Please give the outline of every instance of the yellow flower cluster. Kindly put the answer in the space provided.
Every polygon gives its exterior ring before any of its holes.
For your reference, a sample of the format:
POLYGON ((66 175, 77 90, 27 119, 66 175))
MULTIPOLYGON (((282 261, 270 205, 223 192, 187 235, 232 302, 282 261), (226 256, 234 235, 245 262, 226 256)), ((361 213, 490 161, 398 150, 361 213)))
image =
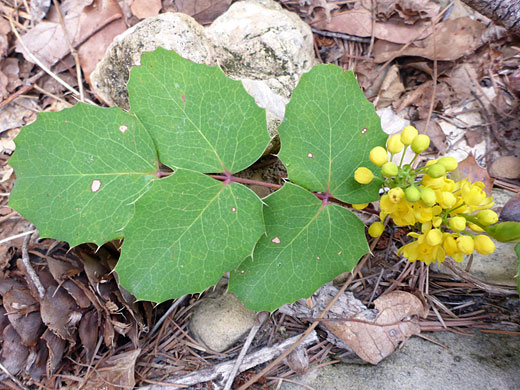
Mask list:
MULTIPOLYGON (((399 249, 398 253, 412 261, 420 260, 428 264, 444 261, 445 257, 449 256, 459 262, 463 260, 463 255, 471 254, 475 251, 482 254, 491 254, 495 249, 495 245, 487 234, 475 234, 484 232, 487 226, 494 224, 498 221, 498 216, 490 208, 494 204, 492 198, 487 196, 484 190, 484 184, 480 182, 472 183, 466 179, 456 182, 448 177, 449 173, 457 168, 457 161, 451 157, 443 157, 428 162, 425 166, 415 169, 411 165, 418 155, 428 148, 430 141, 429 137, 418 133, 414 127, 408 125, 401 134, 391 136, 387 143, 387 148, 379 147, 372 149, 369 156, 371 162, 380 167, 383 175, 386 179, 383 185, 384 193, 380 200, 380 220, 369 227, 368 233, 373 237, 381 235, 384 230, 383 220, 388 216, 397 226, 420 226, 420 231, 408 233, 414 240, 399 249), (405 150, 409 145, 416 155, 411 163, 403 165, 402 158, 399 166, 388 160, 388 151, 391 156, 405 150)), ((374 174, 366 167, 360 167, 355 173, 355 180, 362 184, 371 183, 374 174)))

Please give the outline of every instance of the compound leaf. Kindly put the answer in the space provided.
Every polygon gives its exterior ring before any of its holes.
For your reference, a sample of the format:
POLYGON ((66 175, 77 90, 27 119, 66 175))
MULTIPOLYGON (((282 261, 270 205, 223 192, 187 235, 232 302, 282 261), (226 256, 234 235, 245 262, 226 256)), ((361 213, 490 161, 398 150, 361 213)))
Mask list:
POLYGON ((194 63, 184 59, 174 52, 159 48, 151 53, 143 53, 140 66, 132 69, 128 85, 130 106, 151 133, 157 145, 160 161, 168 166, 190 169, 205 173, 218 172, 236 172, 244 169, 253 163, 262 155, 270 140, 267 131, 265 111, 257 106, 253 98, 246 93, 241 82, 229 79, 220 68, 194 63))
POLYGON ((231 275, 230 288, 251 310, 273 310, 284 304, 293 302, 302 297, 309 296, 323 284, 343 272, 351 271, 362 255, 368 252, 368 247, 364 233, 364 225, 356 216, 347 209, 334 204, 327 204, 301 187, 287 182, 282 188, 264 199, 266 205, 264 212, 266 235, 262 236, 254 251, 253 256, 246 259, 231 275))
POLYGON ((55 113, 40 113, 36 122, 24 128, 16 139, 17 148, 9 162, 16 171, 17 180, 9 200, 10 206, 36 225, 42 237, 49 237, 69 242, 71 246, 86 242, 103 243, 122 236, 122 230, 133 216, 135 200, 148 189, 157 169, 156 151, 152 139, 136 117, 117 108, 102 108, 79 103, 70 109, 55 113))
POLYGON ((135 216, 127 227, 121 257, 116 267, 121 284, 140 299, 160 302, 189 293, 199 292, 216 283, 226 271, 232 270, 246 257, 251 254, 258 239, 265 231, 262 213, 262 202, 253 192, 244 186, 236 183, 226 184, 194 171, 179 169, 172 176, 156 181, 151 189, 137 202, 135 216))
POLYGON ((378 200, 378 191, 382 181, 376 177, 370 185, 361 185, 354 181, 354 171, 361 166, 369 167, 375 172, 377 167, 370 162, 368 156, 371 149, 378 145, 385 145, 386 136, 381 129, 380 122, 373 105, 364 97, 352 71, 345 72, 339 67, 332 65, 317 65, 309 72, 303 75, 287 106, 284 121, 279 128, 282 147, 279 156, 286 166, 291 181, 315 192, 328 192, 338 199, 350 203, 363 203, 378 200))

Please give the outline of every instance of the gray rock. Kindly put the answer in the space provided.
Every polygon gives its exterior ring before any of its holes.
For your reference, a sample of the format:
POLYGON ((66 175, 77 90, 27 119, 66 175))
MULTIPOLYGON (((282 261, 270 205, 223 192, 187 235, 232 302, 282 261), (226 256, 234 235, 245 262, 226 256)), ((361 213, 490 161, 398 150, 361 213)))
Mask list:
POLYGON ((125 109, 129 109, 128 100, 128 93, 126 84, 128 80, 131 66, 140 65, 140 59, 143 52, 155 51, 159 46, 169 50, 174 50, 183 57, 197 63, 212 64, 212 45, 205 35, 204 28, 191 17, 181 13, 165 13, 155 17, 149 18, 137 24, 115 38, 109 47, 103 59, 99 62, 91 76, 91 81, 96 94, 108 104, 113 106, 115 105, 125 109))
POLYGON ((229 348, 254 326, 256 318, 256 312, 248 310, 234 294, 227 293, 217 298, 206 298, 195 307, 193 313, 190 323, 190 330, 198 341, 212 350, 217 352, 221 352, 229 348))
POLYGON ((144 20, 117 37, 107 50, 105 56, 91 75, 94 90, 108 105, 116 105, 128 110, 128 95, 126 85, 131 67, 139 64, 142 52, 155 50, 159 46, 169 50, 174 50, 183 57, 195 62, 211 65, 219 64, 229 77, 242 81, 247 92, 254 97, 258 105, 267 110, 268 127, 272 138, 276 133, 276 128, 284 115, 285 107, 293 90, 303 73, 311 69, 314 62, 313 38, 310 27, 295 14, 282 9, 280 5, 271 0, 248 0, 235 3, 206 30, 190 17, 179 13, 167 13, 144 20))
MULTIPOLYGON (((300 377, 291 379, 317 390, 371 390, 375 389, 396 390, 416 389, 427 390, 457 390, 461 389, 484 390, 506 390, 519 389, 520 373, 518 367, 520 363, 520 338, 514 336, 477 334, 474 338, 447 332, 438 332, 427 336, 449 347, 449 351, 428 341, 415 337, 409 340, 401 350, 395 352, 376 366, 359 364, 335 364, 311 371, 300 377)), ((284 381, 281 390, 302 390, 306 387, 284 381)))

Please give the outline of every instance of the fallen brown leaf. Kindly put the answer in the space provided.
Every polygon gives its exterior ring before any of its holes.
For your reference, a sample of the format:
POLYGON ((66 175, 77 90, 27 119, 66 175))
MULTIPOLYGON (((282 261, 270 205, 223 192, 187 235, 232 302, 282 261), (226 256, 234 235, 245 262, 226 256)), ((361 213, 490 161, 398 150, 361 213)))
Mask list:
POLYGON ((20 337, 11 324, 4 329, 3 336, 3 342, 1 352, 1 363, 13 376, 19 373, 23 367, 29 353, 29 349, 22 344, 20 337))
POLYGON ((75 343, 76 325, 81 318, 81 314, 78 310, 78 308, 74 301, 66 291, 62 288, 49 287, 41 304, 41 316, 44 323, 58 336, 69 341, 74 345, 75 343))
POLYGON ((494 179, 489 176, 488 171, 484 168, 480 167, 476 161, 472 153, 470 152, 467 158, 459 163, 457 169, 451 173, 451 178, 458 181, 468 178, 470 182, 475 182, 479 181, 485 183, 485 187, 484 189, 488 196, 492 196, 492 190, 494 179))
POLYGON ((47 370, 47 376, 50 378, 61 361, 65 348, 66 342, 47 329, 43 335, 42 334, 42 339, 45 340, 48 352, 48 360, 46 366, 47 370))
POLYGON ((87 390, 96 390, 101 389, 108 390, 131 389, 135 386, 135 378, 134 374, 136 361, 141 351, 139 348, 138 349, 113 356, 103 363, 99 365, 83 388, 87 390))
POLYGON ((11 29, 9 22, 5 19, 4 18, 0 18, 0 59, 4 58, 7 55, 7 51, 9 44, 7 35, 10 33, 11 29))
POLYGON ((401 42, 391 41, 390 39, 380 38, 375 44, 373 49, 374 59, 378 64, 397 57, 408 56, 418 56, 432 60, 435 58, 441 61, 453 61, 461 57, 471 53, 484 44, 482 39, 482 35, 486 29, 485 24, 467 17, 455 19, 450 19, 437 24, 435 30, 435 46, 433 43, 433 36, 430 28, 427 38, 423 35, 416 40, 405 49, 401 51, 402 44, 407 43, 411 36, 415 36, 413 32, 409 33, 401 42))
POLYGON ((142 19, 150 17, 157 16, 162 7, 161 0, 134 0, 131 5, 131 10, 136 17, 142 19))
POLYGON ((178 11, 190 15, 199 23, 203 25, 209 24, 228 9, 232 1, 233 0, 175 0, 175 5, 178 11))
POLYGON ((401 80, 399 70, 397 65, 392 65, 388 71, 382 83, 378 94, 378 98, 376 107, 377 109, 386 107, 388 106, 398 99, 405 90, 404 86, 401 80))
MULTIPOLYGON (((372 14, 370 10, 361 8, 362 9, 353 9, 346 12, 338 13, 332 16, 330 23, 326 21, 321 21, 312 25, 318 29, 358 36, 359 37, 371 37, 372 33, 372 14)), ((426 27, 426 31, 417 39, 423 39, 431 34, 430 22, 421 20, 412 25, 406 24, 399 20, 393 19, 383 22, 376 21, 374 24, 374 34, 375 38, 397 44, 407 44, 411 37, 416 35, 426 27)))
POLYGON ((514 156, 501 156, 492 162, 488 169, 489 173, 492 177, 498 178, 515 179, 520 179, 520 159, 514 156))
MULTIPOLYGON (((116 0, 65 0, 60 6, 67 32, 73 46, 77 47, 107 24, 122 17, 122 12, 116 0)), ((52 65, 69 53, 69 48, 55 8, 52 8, 49 12, 47 19, 41 22, 21 37, 28 50, 47 66, 52 65)), ((28 62, 33 62, 30 56, 26 53, 21 44, 17 42, 16 51, 22 53, 28 62)))
POLYGON ((350 347, 360 357, 369 363, 376 364, 393 352, 400 342, 405 341, 413 335, 421 333, 417 317, 427 317, 428 309, 419 298, 412 294, 402 291, 394 291, 375 300, 374 304, 378 312, 375 319, 362 312, 350 318, 326 321, 325 326, 350 347))

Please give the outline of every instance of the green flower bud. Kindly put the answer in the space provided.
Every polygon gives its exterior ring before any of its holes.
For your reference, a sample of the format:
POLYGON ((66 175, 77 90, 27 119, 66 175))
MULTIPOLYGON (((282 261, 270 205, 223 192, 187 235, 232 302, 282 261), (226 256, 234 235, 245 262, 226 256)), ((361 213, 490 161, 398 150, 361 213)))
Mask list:
POLYGON ((422 134, 419 134, 414 138, 410 148, 417 154, 424 152, 429 146, 430 142, 430 138, 426 135, 422 134))
POLYGON ((423 188, 421 191, 421 199, 426 206, 428 207, 432 207, 436 202, 436 195, 434 191, 430 188, 423 188))
POLYGON ((438 163, 443 165, 445 168, 447 172, 449 172, 453 171, 458 167, 458 163, 456 159, 452 157, 446 156, 445 157, 441 157, 438 161, 438 163))
POLYGON ((405 190, 405 194, 406 198, 409 202, 417 202, 420 198, 421 200, 421 193, 419 189, 415 186, 410 186, 405 190))
POLYGON ((428 168, 427 173, 430 177, 435 178, 439 178, 445 175, 446 171, 446 169, 443 164, 438 163, 433 165, 428 168))
POLYGON ((369 157, 370 161, 376 165, 377 166, 381 166, 388 161, 388 157, 387 150, 380 146, 378 146, 373 148, 370 152, 369 157))
POLYGON ((449 221, 449 226, 453 231, 458 232, 465 230, 466 226, 466 219, 461 216, 457 216, 452 218, 449 221))
POLYGON ((390 137, 387 142, 387 148, 389 152, 394 154, 399 153, 401 152, 404 146, 400 139, 400 135, 399 134, 395 134, 390 137))
POLYGON ((520 223, 518 222, 509 221, 497 224, 486 228, 486 233, 496 240, 502 242, 507 242, 516 241, 520 240, 520 223))
POLYGON ((381 172, 383 176, 388 177, 393 177, 397 175, 399 170, 396 164, 392 162, 386 162, 382 167, 381 172))
POLYGON ((418 135, 418 131, 415 127, 411 126, 406 126, 403 130, 400 137, 401 142, 405 145, 409 145, 412 144, 414 138, 418 135))
POLYGON ((383 223, 378 221, 371 224, 368 229, 368 232, 371 237, 377 237, 381 236, 384 230, 384 225, 383 223))
POLYGON ((477 218, 480 223, 485 226, 488 226, 494 224, 498 221, 498 216, 494 211, 487 209, 489 210, 482 210, 477 213, 477 218))

